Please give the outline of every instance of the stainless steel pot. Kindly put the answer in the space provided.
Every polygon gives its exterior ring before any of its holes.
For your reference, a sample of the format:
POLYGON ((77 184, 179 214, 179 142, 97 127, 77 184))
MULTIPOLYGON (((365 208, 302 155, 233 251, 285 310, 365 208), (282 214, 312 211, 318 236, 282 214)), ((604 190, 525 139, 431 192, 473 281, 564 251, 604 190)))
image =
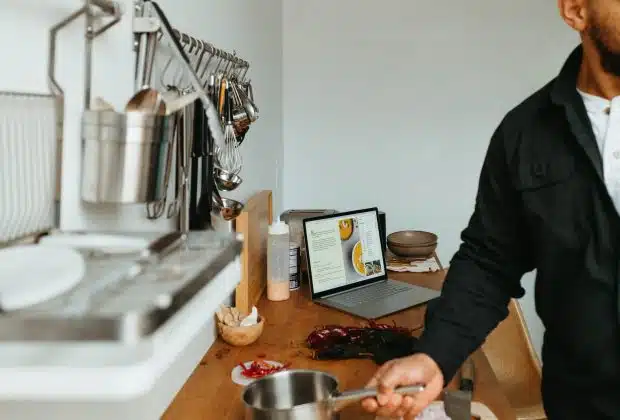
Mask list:
MULTIPOLYGON (((335 420, 339 418, 338 411, 353 402, 377 395, 377 389, 365 389, 338 393, 338 380, 327 373, 309 370, 288 370, 267 376, 252 383, 245 388, 242 396, 245 406, 245 420, 335 420)), ((398 387, 395 392, 406 394, 417 393, 424 388, 420 386, 398 387)))
POLYGON ((135 111, 124 113, 106 110, 102 111, 89 110, 84 112, 82 123, 83 155, 81 194, 83 200, 92 203, 141 203, 157 201, 163 198, 166 193, 165 177, 166 169, 170 165, 169 152, 172 146, 174 131, 174 117, 158 115, 149 112, 135 111))

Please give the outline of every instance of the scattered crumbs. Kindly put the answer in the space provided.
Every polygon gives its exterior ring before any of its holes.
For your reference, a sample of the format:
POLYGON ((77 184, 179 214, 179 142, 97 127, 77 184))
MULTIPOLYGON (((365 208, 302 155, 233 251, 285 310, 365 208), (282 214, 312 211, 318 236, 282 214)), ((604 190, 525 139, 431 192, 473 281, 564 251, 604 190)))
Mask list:
POLYGON ((222 348, 216 352, 215 357, 219 360, 220 360, 226 357, 230 352, 230 348, 222 348))
POLYGON ((207 366, 208 364, 208 362, 207 361, 203 359, 203 360, 200 361, 199 365, 202 366, 207 366))
POLYGON ((257 353, 257 358, 261 359, 265 359, 266 358, 266 354, 262 353, 258 354, 257 353))
POLYGON ((292 353, 290 357, 291 358, 305 358, 306 356, 307 355, 303 352, 301 351, 297 351, 293 353, 292 353))

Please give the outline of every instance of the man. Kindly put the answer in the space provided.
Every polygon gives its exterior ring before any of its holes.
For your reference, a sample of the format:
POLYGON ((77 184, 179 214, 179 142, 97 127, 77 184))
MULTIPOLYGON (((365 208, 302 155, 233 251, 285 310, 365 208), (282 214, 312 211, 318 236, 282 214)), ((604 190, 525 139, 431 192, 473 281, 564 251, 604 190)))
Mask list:
POLYGON ((491 330, 506 316, 509 299, 523 296, 520 279, 528 271, 537 269, 536 296, 537 311, 546 327, 543 350, 543 400, 549 420, 596 419, 620 419, 620 348, 618 279, 620 271, 620 0, 558 0, 559 10, 566 23, 581 34, 582 43, 568 58, 558 77, 508 113, 492 137, 481 172, 475 210, 462 236, 463 242, 453 260, 437 308, 429 318, 415 355, 389 362, 379 369, 369 385, 379 387, 383 393, 376 398, 362 401, 366 410, 385 416, 412 418, 437 397, 470 353, 479 347, 491 330), (401 397, 390 392, 396 385, 423 384, 426 389, 415 396, 401 397))

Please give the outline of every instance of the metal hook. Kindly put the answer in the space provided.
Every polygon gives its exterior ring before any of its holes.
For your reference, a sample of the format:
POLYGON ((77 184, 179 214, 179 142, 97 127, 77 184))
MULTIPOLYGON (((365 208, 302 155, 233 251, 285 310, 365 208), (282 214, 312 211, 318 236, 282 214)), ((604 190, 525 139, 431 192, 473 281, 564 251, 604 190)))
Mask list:
POLYGON ((238 82, 241 82, 242 80, 241 72, 242 72, 244 68, 245 67, 240 64, 237 66, 236 67, 236 72, 235 77, 238 82))
POLYGON ((227 64, 225 68, 224 72, 227 78, 229 77, 233 64, 232 55, 228 53, 225 52, 226 56, 227 64))
POLYGON ((196 72, 194 73, 198 73, 199 70, 204 56, 206 52, 206 50, 204 42, 202 40, 198 40, 199 44, 199 48, 200 54, 198 57, 197 63, 194 71, 196 72))
POLYGON ((166 84, 164 80, 164 77, 170 66, 172 62, 173 58, 171 55, 166 62, 164 66, 161 71, 159 80, 162 87, 166 86, 166 84))
MULTIPOLYGON (((209 54, 209 58, 207 60, 199 77, 202 81, 208 69, 209 65, 212 60, 214 56, 214 54, 209 54)), ((206 86, 208 82, 208 80, 206 80, 204 84, 204 86, 206 86)))
POLYGON ((240 82, 245 83, 246 81, 246 76, 249 69, 249 63, 246 63, 243 74, 241 77, 240 82))
POLYGON ((155 220, 160 218, 164 213, 166 205, 166 199, 161 199, 154 202, 148 203, 146 204, 147 216, 148 220, 155 220))
POLYGON ((189 41, 188 43, 189 45, 188 54, 192 54, 193 49, 195 44, 194 43, 194 39, 193 37, 189 37, 189 41))
MULTIPOLYGON (((182 43, 185 45, 182 45, 183 49, 186 50, 187 56, 189 60, 188 66, 192 67, 192 58, 195 54, 194 53, 194 49, 197 49, 199 41, 197 39, 184 34, 182 34, 181 37, 182 43), (183 35, 187 37, 186 42, 183 38, 183 35)), ((178 68, 179 72, 179 76, 178 80, 174 83, 179 90, 185 91, 191 86, 191 82, 188 82, 185 86, 181 86, 185 76, 183 67, 181 63, 179 63, 178 68)))
MULTIPOLYGON (((217 65, 213 73, 217 73, 221 66, 224 60, 220 55, 220 60, 219 60, 217 65)), ((216 55, 218 54, 213 54, 216 55)))
POLYGON ((226 76, 230 77, 233 75, 235 68, 236 70, 237 60, 236 53, 234 50, 233 53, 228 53, 230 64, 228 71, 228 75, 226 76))

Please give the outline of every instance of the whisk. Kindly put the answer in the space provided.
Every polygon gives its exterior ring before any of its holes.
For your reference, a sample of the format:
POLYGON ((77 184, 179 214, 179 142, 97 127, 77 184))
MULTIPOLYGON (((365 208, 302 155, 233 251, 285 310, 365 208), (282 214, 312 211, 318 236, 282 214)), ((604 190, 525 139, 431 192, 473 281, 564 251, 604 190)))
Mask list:
POLYGON ((238 144, 233 123, 232 89, 228 83, 226 83, 225 103, 226 119, 226 125, 224 135, 224 146, 218 149, 217 157, 222 169, 234 174, 238 174, 241 170, 243 164, 241 155, 238 148, 238 144))

